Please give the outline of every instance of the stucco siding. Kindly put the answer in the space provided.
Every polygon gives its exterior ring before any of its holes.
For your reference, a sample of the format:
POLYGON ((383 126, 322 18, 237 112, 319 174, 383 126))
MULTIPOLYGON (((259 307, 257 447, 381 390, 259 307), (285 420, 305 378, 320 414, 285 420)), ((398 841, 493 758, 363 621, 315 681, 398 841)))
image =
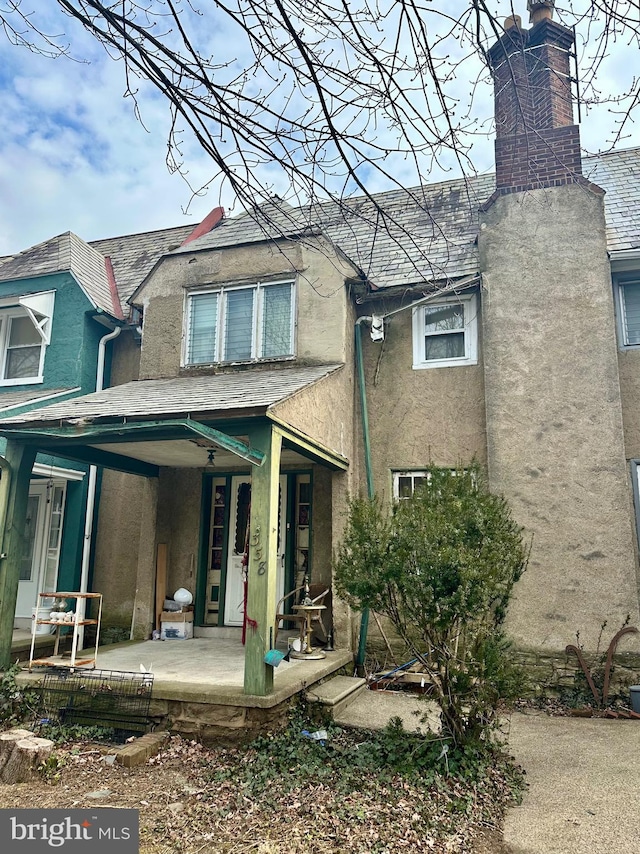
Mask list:
POLYGON ((157 535, 157 542, 167 543, 168 549, 167 586, 170 597, 182 585, 195 594, 200 524, 202 479, 202 471, 198 469, 167 469, 161 469, 159 484, 157 535))
POLYGON ((350 460, 353 452, 353 371, 347 366, 302 390, 288 399, 270 408, 272 414, 316 441, 350 460))
POLYGON ((109 470, 103 470, 96 538, 95 563, 92 585, 92 589, 103 594, 103 622, 106 627, 113 625, 130 628, 136 593, 141 527, 141 508, 145 500, 144 478, 109 470))
MULTIPOLYGON (((140 379, 180 375, 183 340, 183 317, 186 291, 211 285, 255 282, 266 278, 289 277, 297 281, 295 304, 296 310, 295 344, 296 360, 306 364, 340 362, 346 360, 345 324, 349 310, 344 278, 351 271, 324 243, 304 246, 283 242, 279 245, 263 244, 167 257, 156 269, 141 291, 139 298, 144 311, 144 329, 140 369, 140 379)), ((207 366, 186 369, 192 373, 211 371, 207 366)))
POLYGON ((478 365, 417 369, 413 370, 412 327, 412 311, 408 309, 396 315, 386 324, 385 341, 381 343, 371 341, 366 325, 363 330, 363 344, 368 411, 375 491, 379 494, 390 498, 391 470, 418 469, 430 464, 450 466, 467 463, 475 458, 482 464, 486 459, 484 385, 480 351, 478 365))
POLYGON ((602 197, 581 186, 570 186, 500 197, 482 217, 479 244, 483 277, 483 326, 489 475, 492 487, 505 494, 532 543, 530 566, 517 586, 507 626, 519 644, 560 649, 574 640, 577 630, 587 649, 595 647, 601 624, 606 618, 614 632, 630 613, 632 624, 638 621, 637 581, 630 508, 631 496, 626 464, 612 294, 608 267, 602 197))
POLYGON ((132 329, 124 329, 112 344, 113 349, 110 361, 109 380, 109 386, 114 386, 138 379, 139 375, 140 353, 140 340, 135 339, 132 329))

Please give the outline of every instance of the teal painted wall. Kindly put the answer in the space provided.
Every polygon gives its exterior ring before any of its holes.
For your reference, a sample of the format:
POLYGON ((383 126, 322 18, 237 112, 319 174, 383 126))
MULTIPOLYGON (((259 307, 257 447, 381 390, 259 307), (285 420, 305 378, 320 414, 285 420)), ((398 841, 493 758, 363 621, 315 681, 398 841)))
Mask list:
MULTIPOLYGON (((3 394, 24 391, 40 395, 46 390, 70 389, 79 387, 80 391, 70 393, 72 397, 93 392, 95 386, 99 341, 110 330, 91 316, 95 310, 73 277, 67 273, 0 283, 0 298, 18 295, 56 290, 50 343, 46 349, 42 383, 0 386, 0 409, 3 394)), ((68 481, 67 486, 58 579, 58 590, 79 590, 82 556, 88 477, 88 466, 50 455, 38 454, 37 463, 81 471, 87 476, 81 481, 68 481)), ((11 409, 6 415, 16 415, 47 404, 46 399, 42 404, 34 403, 11 409)), ((108 381, 111 361, 111 347, 108 347, 104 381, 108 381)), ((6 440, 0 437, 0 454, 4 453, 6 440)))
POLYGON ((87 479, 82 481, 68 482, 67 487, 66 502, 59 568, 58 581, 58 590, 79 590, 83 544, 87 479))
POLYGON ((95 378, 98 344, 99 340, 109 330, 88 315, 94 308, 72 276, 68 272, 53 275, 0 283, 0 298, 31 293, 55 290, 55 298, 51 336, 51 341, 46 350, 42 383, 20 385, 0 386, 0 406, 2 391, 36 390, 81 387, 84 394, 95 390, 95 378))

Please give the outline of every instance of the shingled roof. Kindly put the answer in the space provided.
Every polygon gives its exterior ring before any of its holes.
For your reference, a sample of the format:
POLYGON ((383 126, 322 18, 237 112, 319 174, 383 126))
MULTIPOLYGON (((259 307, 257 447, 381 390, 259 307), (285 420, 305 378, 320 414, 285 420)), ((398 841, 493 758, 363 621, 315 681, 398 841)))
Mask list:
MULTIPOLYGON (((468 179, 458 179, 374 194, 373 200, 360 197, 348 200, 341 206, 326 204, 317 206, 311 216, 308 208, 294 208, 276 197, 256 215, 246 213, 223 220, 212 231, 182 246, 195 227, 189 225, 87 242, 68 232, 9 258, 0 259, 0 281, 41 275, 69 268, 94 304, 113 315, 115 310, 103 259, 110 258, 121 303, 125 303, 164 255, 220 249, 282 237, 292 239, 321 232, 376 288, 417 287, 431 281, 462 278, 477 273, 479 264, 477 252, 478 208, 494 191, 494 175, 489 174, 468 179)), ((640 248, 640 206, 636 198, 640 179, 640 147, 584 158, 583 174, 604 189, 609 251, 640 248)))
MULTIPOLYGON (((320 232, 363 273, 373 287, 382 288, 419 286, 432 281, 465 277, 477 273, 479 264, 477 251, 478 207, 489 199, 495 187, 495 175, 487 174, 467 179, 456 179, 417 187, 374 194, 372 199, 360 197, 345 201, 340 207, 333 205, 318 206, 312 216, 308 208, 294 209, 279 201, 270 203, 268 224, 263 217, 246 214, 225 220, 208 234, 174 251, 180 253, 223 248, 262 241, 275 237, 292 238, 310 232, 320 232)), ((640 147, 586 158, 583 163, 584 175, 605 190, 605 210, 610 251, 640 247, 640 206, 637 200, 637 188, 640 182, 640 147)))
POLYGON ((606 190, 605 201, 605 215, 607 227, 607 245, 610 252, 640 248, 640 206, 639 199, 640 177, 640 148, 630 148, 586 159, 583 164, 583 172, 591 181, 606 190))
POLYGON ((97 251, 75 234, 69 231, 33 246, 22 252, 0 260, 0 281, 9 281, 43 276, 63 272, 70 272, 74 277, 94 307, 106 312, 113 317, 122 317, 122 311, 115 288, 111 287, 104 257, 97 251))
POLYGON ((266 408, 287 398, 338 369, 340 365, 322 365, 307 367, 237 372, 200 377, 187 377, 133 381, 80 397, 49 405, 23 414, 0 419, 0 425, 7 426, 87 422, 97 419, 103 420, 154 416, 158 417, 183 416, 198 413, 266 408))
POLYGON ((92 241, 89 244, 102 255, 110 258, 114 272, 116 282, 121 301, 125 303, 161 257, 177 248, 194 229, 194 224, 171 228, 92 241))

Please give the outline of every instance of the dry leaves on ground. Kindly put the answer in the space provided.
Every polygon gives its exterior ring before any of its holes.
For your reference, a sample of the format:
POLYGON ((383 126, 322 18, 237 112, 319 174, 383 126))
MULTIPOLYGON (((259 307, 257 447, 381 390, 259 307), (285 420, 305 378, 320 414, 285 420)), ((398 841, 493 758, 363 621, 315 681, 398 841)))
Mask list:
POLYGON ((272 784, 262 797, 249 794, 240 782, 251 769, 251 752, 226 749, 206 749, 197 743, 173 737, 163 752, 144 765, 125 769, 106 754, 103 747, 92 745, 58 748, 60 767, 48 770, 57 780, 38 778, 35 782, 0 787, 1 808, 97 808, 122 807, 140 810, 140 854, 239 854, 246 851, 261 854, 327 854, 337 852, 418 852, 480 854, 497 854, 503 850, 500 830, 504 784, 498 772, 486 785, 465 790, 460 782, 435 788, 429 794, 398 775, 387 782, 363 778, 357 791, 338 795, 331 786, 316 783, 291 788, 272 784), (211 780, 221 770, 223 779, 211 780))

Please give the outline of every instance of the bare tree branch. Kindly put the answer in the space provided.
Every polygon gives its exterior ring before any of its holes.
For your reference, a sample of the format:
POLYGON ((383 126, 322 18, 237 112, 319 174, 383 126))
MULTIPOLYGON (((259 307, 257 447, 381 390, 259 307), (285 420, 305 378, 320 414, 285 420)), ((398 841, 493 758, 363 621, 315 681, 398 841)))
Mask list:
MULTIPOLYGON (((402 252, 417 258, 415 269, 428 267, 420 241, 406 232, 394 212, 380 207, 373 195, 380 189, 407 189, 409 200, 431 216, 420 188, 436 164, 469 179, 475 174, 469 151, 478 126, 472 108, 480 80, 489 78, 487 49, 504 34, 503 23, 485 0, 458 0, 454 4, 429 0, 116 0, 57 0, 58 8, 81 25, 124 67, 125 91, 141 121, 140 90, 149 83, 166 97, 172 118, 166 163, 187 177, 183 142, 191 136, 211 159, 212 175, 206 186, 227 184, 244 209, 255 215, 276 191, 296 208, 279 205, 279 216, 264 229, 284 234, 322 225, 342 211, 394 236, 402 252), (471 80, 468 98, 460 97, 460 81, 471 80)), ((576 28, 582 98, 586 107, 609 102, 612 116, 612 146, 625 139, 640 101, 640 79, 635 75, 624 92, 608 92, 600 82, 607 57, 619 43, 640 45, 640 0, 566 0, 556 8, 556 20, 576 28)), ((70 53, 69 35, 45 33, 37 17, 29 13, 26 0, 0 0, 0 24, 11 43, 52 56, 70 53)), ((477 205, 472 186, 468 187, 469 204, 477 205)))

